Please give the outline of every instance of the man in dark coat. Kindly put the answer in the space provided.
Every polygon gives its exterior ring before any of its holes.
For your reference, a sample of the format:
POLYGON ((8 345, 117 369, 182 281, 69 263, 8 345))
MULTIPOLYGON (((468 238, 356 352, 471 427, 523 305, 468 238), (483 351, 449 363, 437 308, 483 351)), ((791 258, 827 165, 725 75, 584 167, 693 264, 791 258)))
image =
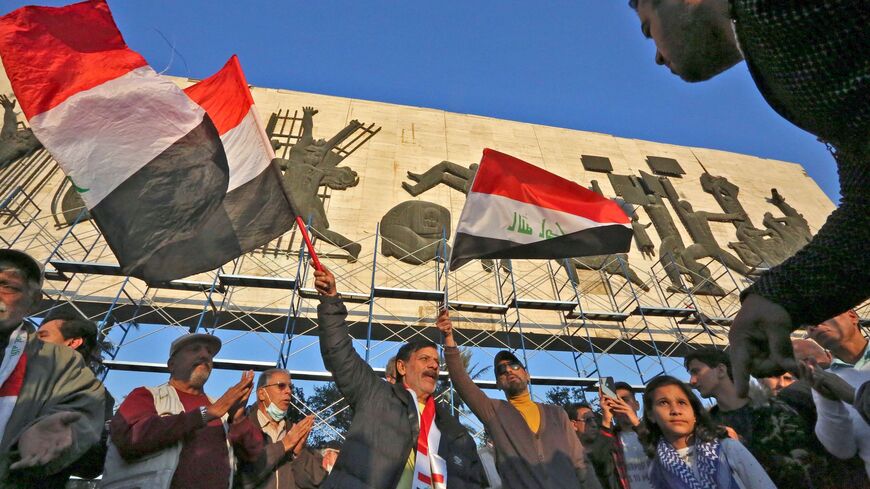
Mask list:
POLYGON ((314 272, 316 289, 321 296, 318 312, 320 346, 325 366, 332 374, 338 388, 353 409, 354 417, 340 453, 331 473, 322 487, 348 489, 411 489, 413 481, 422 480, 423 473, 418 471, 422 452, 418 445, 433 438, 419 434, 434 401, 434 422, 430 423, 441 433, 435 454, 429 453, 427 459, 436 462, 424 464, 433 476, 429 487, 457 489, 485 487, 485 475, 472 438, 449 410, 432 399, 438 376, 438 352, 435 344, 425 340, 416 340, 406 344, 398 351, 396 365, 398 378, 395 384, 385 383, 357 353, 348 334, 346 319, 347 311, 336 289, 334 276, 326 269, 314 272), (445 472, 446 481, 441 482, 433 475, 445 472))

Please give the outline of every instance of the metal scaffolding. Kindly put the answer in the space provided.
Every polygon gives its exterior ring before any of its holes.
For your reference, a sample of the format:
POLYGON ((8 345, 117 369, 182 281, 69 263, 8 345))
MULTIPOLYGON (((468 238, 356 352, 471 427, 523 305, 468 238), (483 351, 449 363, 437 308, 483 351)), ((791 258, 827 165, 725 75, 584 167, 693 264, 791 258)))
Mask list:
MULTIPOLYGON (((619 256, 608 257, 601 269, 570 272, 569 262, 514 260, 474 261, 454 272, 446 271, 446 237, 429 246, 439 247, 436 259, 418 266, 379 254, 384 239, 378 227, 358 241, 366 251, 354 261, 326 242, 314 240, 323 263, 335 273, 348 311, 349 331, 359 354, 378 371, 405 341, 422 336, 440 343, 440 334, 433 325, 438 308, 447 301, 460 345, 470 350, 473 363, 490 366, 496 350, 512 349, 531 370, 535 398, 543 400, 546 386, 580 387, 582 393, 596 385, 599 376, 611 375, 638 385, 661 373, 683 374, 680 357, 699 345, 727 346, 727 329, 739 306, 738 294, 748 282, 729 271, 717 258, 703 263, 709 275, 675 287, 668 276, 667 267, 680 267, 671 257, 662 257, 646 271, 636 271, 641 285, 628 279, 628 264, 619 256), (724 292, 718 295, 700 295, 694 292, 705 280, 712 281, 724 292)), ((43 317, 56 307, 72 308, 98 324, 101 336, 114 344, 104 360, 109 372, 167 372, 162 357, 172 339, 188 332, 208 332, 221 336, 225 346, 215 364, 217 369, 261 371, 276 366, 290 369, 294 380, 326 382, 331 378, 319 359, 316 313, 317 301, 307 252, 294 228, 267 245, 207 273, 160 284, 149 284, 124 275, 99 231, 83 209, 74 219, 60 221, 40 208, 31 196, 45 183, 38 175, 53 175, 49 165, 43 165, 27 185, 8 185, 0 202, 0 237, 6 246, 27 251, 45 263, 46 282, 41 310, 33 317, 43 317)), ((336 412, 326 416, 323 408, 317 413, 319 426, 327 431, 336 412)), ((482 425, 463 411, 461 419, 482 437, 482 425)), ((482 388, 493 389, 494 382, 479 378, 482 388)), ((858 309, 863 318, 870 314, 870 305, 858 309)), ((0 181, 9 172, 22 171, 17 167, 4 169, 0 181)), ((693 272, 680 268, 681 278, 693 272)), ((870 334, 870 320, 861 323, 870 334)), ((453 398, 451 388, 441 394, 453 398)), ((407 257, 421 250, 406 250, 407 257)), ((39 162, 39 152, 29 159, 39 162)))

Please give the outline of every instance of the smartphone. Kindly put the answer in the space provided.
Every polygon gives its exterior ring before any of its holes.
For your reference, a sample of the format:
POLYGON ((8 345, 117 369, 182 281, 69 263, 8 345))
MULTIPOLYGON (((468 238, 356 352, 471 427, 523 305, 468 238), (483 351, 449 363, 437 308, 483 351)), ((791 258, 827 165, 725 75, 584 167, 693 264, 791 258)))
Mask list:
POLYGON ((601 391, 602 395, 613 398, 614 399, 619 398, 615 392, 615 383, 613 377, 608 376, 599 378, 599 387, 601 391))

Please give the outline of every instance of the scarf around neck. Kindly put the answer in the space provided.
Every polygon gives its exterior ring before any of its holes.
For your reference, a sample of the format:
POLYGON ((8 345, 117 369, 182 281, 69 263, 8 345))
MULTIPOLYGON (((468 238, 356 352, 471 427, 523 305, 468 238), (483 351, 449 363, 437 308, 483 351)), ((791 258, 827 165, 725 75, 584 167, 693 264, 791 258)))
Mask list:
POLYGON ((695 465, 697 469, 697 473, 685 462, 681 459, 676 449, 664 439, 660 439, 656 448, 656 459, 653 465, 651 477, 657 487, 666 487, 672 489, 729 489, 738 487, 735 483, 725 460, 721 453, 722 445, 719 440, 694 444, 695 465))
POLYGON ((11 335, 0 366, 0 440, 4 436, 6 427, 16 403, 23 384, 26 367, 26 359, 25 348, 27 343, 28 333, 23 322, 11 335))
POLYGON ((410 389, 406 389, 411 393, 420 421, 420 428, 417 441, 415 463, 412 485, 412 489, 446 489, 447 475, 446 461, 437 454, 441 436, 440 431, 434 422, 435 416, 435 402, 433 396, 429 396, 421 413, 416 394, 410 389))

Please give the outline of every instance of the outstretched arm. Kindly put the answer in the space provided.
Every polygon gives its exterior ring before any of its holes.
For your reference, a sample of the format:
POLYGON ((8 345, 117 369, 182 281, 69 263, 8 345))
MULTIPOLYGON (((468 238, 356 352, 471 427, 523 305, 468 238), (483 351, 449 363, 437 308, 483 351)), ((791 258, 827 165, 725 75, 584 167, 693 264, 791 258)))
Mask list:
POLYGON ((307 106, 303 107, 302 132, 298 143, 313 143, 313 116, 319 112, 312 107, 307 106))
POLYGON ((789 335, 802 324, 818 324, 860 304, 870 296, 870 255, 867 251, 867 244, 870 240, 870 194, 866 189, 870 187, 870 173, 867 169, 867 156, 870 152, 870 143, 864 142, 862 151, 837 153, 842 198, 840 207, 833 212, 811 242, 789 259, 765 273, 741 294, 742 304, 729 333, 736 385, 744 396, 748 389, 748 376, 764 377, 781 374, 783 370, 796 371, 789 335))
POLYGON ((323 156, 322 157, 321 162, 325 159, 326 155, 334 148, 352 134, 360 127, 362 127, 362 123, 356 120, 352 120, 347 126, 326 142, 323 156))
POLYGON ((353 407, 365 397, 386 386, 359 355, 354 348, 346 323, 347 310, 336 290, 335 278, 331 272, 324 267, 323 271, 314 271, 315 287, 322 298, 318 308, 318 327, 320 335, 320 349, 325 366, 331 373, 338 389, 353 407))
POLYGON ((460 353, 454 338, 448 311, 444 310, 438 316, 436 325, 444 336, 444 355, 450 377, 454 387, 463 400, 480 420, 485 424, 495 416, 494 408, 492 402, 473 381, 465 370, 460 353))
POLYGON ((741 221, 745 219, 743 215, 736 213, 720 213, 702 212, 698 212, 702 217, 709 221, 722 222, 726 222, 741 221))

